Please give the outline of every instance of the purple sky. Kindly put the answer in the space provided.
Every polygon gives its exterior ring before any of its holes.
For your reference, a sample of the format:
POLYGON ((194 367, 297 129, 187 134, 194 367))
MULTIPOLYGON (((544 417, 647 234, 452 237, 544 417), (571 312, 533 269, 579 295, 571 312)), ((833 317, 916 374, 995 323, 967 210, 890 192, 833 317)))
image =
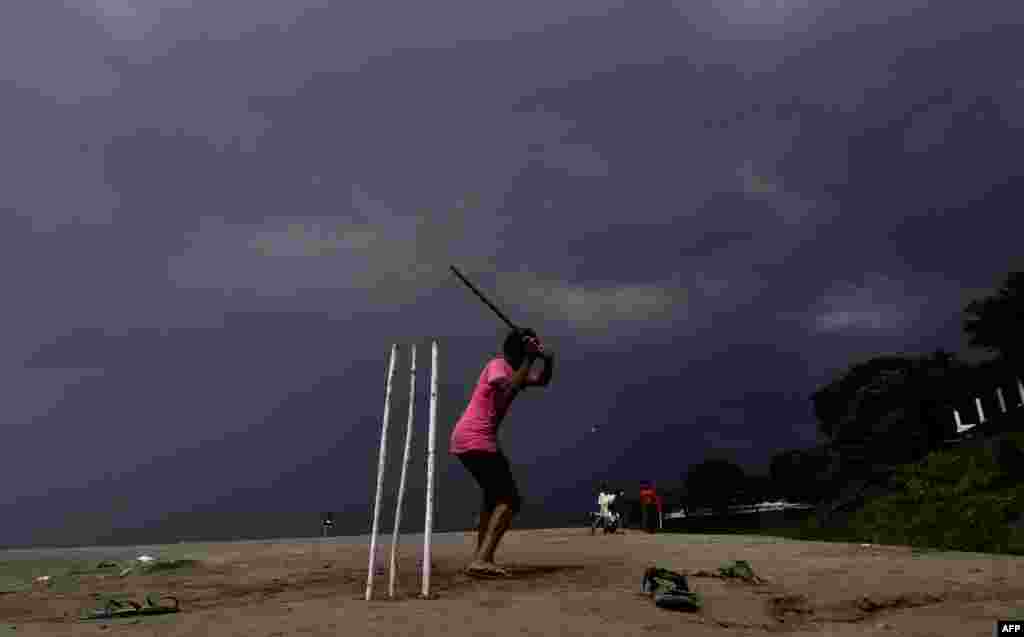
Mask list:
MULTIPOLYGON (((523 522, 544 523, 588 511, 594 481, 678 480, 689 465, 715 453, 763 471, 772 453, 817 442, 809 393, 851 363, 877 354, 948 349, 965 355, 960 310, 1021 266, 1021 150, 1024 146, 1024 78, 1019 3, 805 0, 430 2, 294 0, 71 0, 6 3, 0 9, 0 285, 5 329, 0 334, 1 544, 95 542, 122 528, 147 528, 138 538, 234 533, 232 515, 275 517, 274 533, 316 533, 316 512, 338 510, 343 531, 369 528, 387 353, 392 342, 418 343, 423 371, 431 338, 441 342, 438 526, 464 527, 476 512, 476 486, 446 453, 448 436, 488 355, 497 349, 502 326, 446 270, 456 263, 519 322, 535 327, 560 356, 553 386, 521 397, 508 417, 504 439, 526 498, 523 522)), ((417 445, 406 518, 411 529, 421 524, 427 373, 421 373, 417 445)), ((391 440, 401 440, 408 392, 404 372, 396 389, 391 440)))

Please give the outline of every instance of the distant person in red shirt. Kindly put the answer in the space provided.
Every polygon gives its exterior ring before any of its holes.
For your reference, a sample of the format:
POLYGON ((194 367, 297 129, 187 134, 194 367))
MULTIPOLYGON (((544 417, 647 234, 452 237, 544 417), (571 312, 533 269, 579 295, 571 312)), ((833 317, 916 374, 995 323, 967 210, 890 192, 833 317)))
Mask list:
POLYGON ((641 484, 640 496, 641 506, 641 527, 649 533, 653 533, 657 526, 657 507, 658 497, 653 482, 645 482, 641 484))
POLYGON ((533 330, 513 330, 505 339, 502 354, 491 359, 480 374, 466 410, 455 426, 450 439, 450 453, 456 456, 478 483, 483 493, 483 507, 480 515, 476 552, 466 571, 470 575, 483 577, 504 576, 508 573, 494 564, 494 552, 521 506, 521 499, 507 458, 500 447, 497 434, 512 401, 524 389, 531 386, 546 387, 552 378, 554 354, 542 346, 533 330), (538 359, 544 360, 543 374, 537 375, 531 373, 532 364, 538 359))

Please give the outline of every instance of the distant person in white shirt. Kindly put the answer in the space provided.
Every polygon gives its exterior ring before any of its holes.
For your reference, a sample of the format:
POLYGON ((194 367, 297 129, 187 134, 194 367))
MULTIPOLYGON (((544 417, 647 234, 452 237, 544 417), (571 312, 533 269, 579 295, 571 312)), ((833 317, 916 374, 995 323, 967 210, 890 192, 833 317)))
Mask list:
POLYGON ((599 511, 603 519, 610 520, 612 513, 611 507, 616 498, 616 494, 612 493, 606 484, 602 483, 599 491, 598 498, 599 511))
POLYGON ((596 530, 599 526, 604 528, 606 532, 615 532, 618 526, 619 516, 615 509, 615 502, 619 494, 612 491, 608 488, 607 484, 602 483, 598 494, 598 500, 599 512, 593 523, 592 532, 596 530))

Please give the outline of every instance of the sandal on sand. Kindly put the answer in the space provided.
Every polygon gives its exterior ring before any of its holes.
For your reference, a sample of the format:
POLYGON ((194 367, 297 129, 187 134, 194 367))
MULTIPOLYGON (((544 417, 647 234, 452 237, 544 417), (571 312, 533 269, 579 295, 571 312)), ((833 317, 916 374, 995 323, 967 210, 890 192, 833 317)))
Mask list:
POLYGON ((671 591, 661 592, 655 593, 654 597, 655 605, 660 608, 673 610, 692 611, 696 611, 700 609, 702 605, 701 600, 698 594, 694 592, 676 590, 671 591))
POLYGON ((109 619, 117 617, 174 613, 180 610, 177 598, 170 596, 154 596, 146 595, 146 605, 144 606, 132 600, 120 601, 113 599, 108 600, 105 605, 101 608, 86 612, 80 618, 84 620, 101 619, 109 619), (160 604, 165 599, 173 601, 173 605, 160 604))
POLYGON ((655 567, 649 567, 644 572, 641 584, 641 592, 644 594, 653 595, 659 591, 678 590, 685 592, 689 592, 689 588, 686 576, 666 569, 655 567))
POLYGON ((651 567, 644 572, 641 584, 641 593, 653 597, 656 607, 667 609, 690 611, 698 611, 702 605, 702 600, 697 593, 689 590, 686 576, 666 569, 651 567))

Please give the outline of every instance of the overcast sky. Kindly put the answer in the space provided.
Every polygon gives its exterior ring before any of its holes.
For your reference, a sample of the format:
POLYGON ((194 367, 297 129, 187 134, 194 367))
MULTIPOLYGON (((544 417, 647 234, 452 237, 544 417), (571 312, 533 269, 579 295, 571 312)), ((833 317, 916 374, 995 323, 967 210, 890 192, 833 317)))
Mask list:
MULTIPOLYGON (((690 464, 720 454, 759 472, 777 450, 816 444, 809 393, 852 362, 882 353, 964 350, 960 310, 1020 266, 1024 81, 1020 3, 816 0, 530 0, 516 3, 289 0, 67 0, 63 3, 23 1, 0 6, 0 275, 4 328, 0 334, 1 544, 91 542, 119 538, 317 532, 316 513, 337 510, 350 533, 369 528, 388 350, 392 343, 419 344, 418 427, 410 485, 409 528, 420 525, 430 339, 440 342, 438 526, 465 528, 477 511, 476 485, 446 453, 448 436, 486 359, 500 345, 501 325, 446 269, 456 263, 517 321, 534 327, 559 354, 553 385, 519 397, 503 435, 526 500, 523 523, 546 523, 589 511, 594 481, 678 480, 690 464)), ((391 435, 397 453, 409 392, 407 351, 399 361, 391 435)))

